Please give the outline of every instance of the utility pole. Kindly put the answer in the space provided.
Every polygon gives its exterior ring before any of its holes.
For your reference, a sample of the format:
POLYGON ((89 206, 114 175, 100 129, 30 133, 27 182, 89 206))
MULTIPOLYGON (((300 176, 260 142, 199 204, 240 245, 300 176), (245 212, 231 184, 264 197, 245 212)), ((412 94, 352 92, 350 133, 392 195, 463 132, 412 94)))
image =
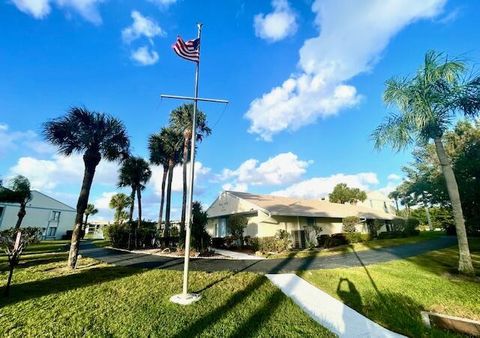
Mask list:
MULTIPOLYGON (((199 72, 200 60, 196 61, 195 78, 194 97, 171 95, 166 95, 162 94, 161 98, 177 99, 182 100, 190 100, 194 102, 194 107, 192 117, 192 131, 190 153, 190 171, 187 193, 186 216, 186 220, 185 228, 186 232, 185 237, 185 246, 184 267, 182 293, 172 296, 169 300, 175 303, 183 305, 189 305, 201 299, 201 294, 188 293, 189 261, 191 235, 192 213, 194 178, 196 133, 196 118, 198 101, 228 104, 228 100, 203 98, 198 98, 199 84, 199 72)), ((197 38, 201 39, 202 28, 203 24, 199 23, 197 25, 198 31, 197 38)), ((200 55, 200 45, 198 48, 198 52, 200 55)))

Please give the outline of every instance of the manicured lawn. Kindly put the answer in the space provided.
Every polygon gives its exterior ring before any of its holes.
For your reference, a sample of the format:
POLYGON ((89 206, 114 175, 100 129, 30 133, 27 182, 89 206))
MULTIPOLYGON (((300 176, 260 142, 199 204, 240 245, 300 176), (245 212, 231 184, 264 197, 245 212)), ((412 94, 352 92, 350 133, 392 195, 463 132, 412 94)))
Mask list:
POLYGON ((446 235, 442 232, 436 232, 424 231, 417 236, 402 238, 375 240, 363 243, 356 243, 329 249, 295 250, 277 254, 269 255, 266 258, 276 258, 295 257, 299 258, 304 257, 313 257, 334 255, 356 251, 360 251, 372 249, 377 249, 396 246, 406 244, 412 244, 437 238, 446 235))
POLYGON ((468 278, 459 276, 456 271, 458 259, 458 251, 454 247, 402 260, 356 268, 307 271, 299 274, 308 281, 357 310, 371 319, 388 328, 411 337, 424 337, 428 336, 443 337, 451 337, 456 335, 443 331, 426 329, 421 322, 420 311, 425 310, 473 319, 480 321, 480 255, 480 239, 471 240, 472 256, 477 273, 477 278, 468 278))
MULTIPOLYGON (((251 273, 211 273, 193 272, 190 277, 191 289, 202 293, 203 299, 195 305, 184 307, 169 302, 169 297, 181 291, 181 273, 175 271, 151 270, 110 266, 88 258, 82 258, 78 269, 72 273, 64 268, 66 259, 65 242, 50 242, 40 245, 32 246, 22 259, 21 265, 15 272, 10 298, 0 297, 0 336, 26 337, 51 336, 59 337, 80 336, 161 336, 183 337, 198 336, 223 337, 227 336, 294 337, 324 337, 333 335, 315 322, 263 276, 251 273)), ((5 257, 0 257, 0 286, 4 287, 6 276, 5 257)))

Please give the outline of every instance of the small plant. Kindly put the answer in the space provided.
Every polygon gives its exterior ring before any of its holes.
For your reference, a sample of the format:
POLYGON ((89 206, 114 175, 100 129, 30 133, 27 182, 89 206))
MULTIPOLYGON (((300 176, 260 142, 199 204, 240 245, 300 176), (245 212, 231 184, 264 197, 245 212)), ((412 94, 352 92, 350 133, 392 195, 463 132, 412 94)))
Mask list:
POLYGON ((7 256, 9 265, 9 272, 4 292, 5 296, 8 296, 14 269, 18 263, 21 255, 28 244, 38 242, 41 231, 39 228, 24 228, 20 230, 14 229, 10 229, 0 232, 0 244, 5 252, 7 256))
POLYGON ((247 226, 248 222, 248 218, 242 215, 233 215, 229 217, 228 222, 229 227, 231 235, 236 241, 240 243, 240 246, 243 246, 243 237, 244 231, 247 226))

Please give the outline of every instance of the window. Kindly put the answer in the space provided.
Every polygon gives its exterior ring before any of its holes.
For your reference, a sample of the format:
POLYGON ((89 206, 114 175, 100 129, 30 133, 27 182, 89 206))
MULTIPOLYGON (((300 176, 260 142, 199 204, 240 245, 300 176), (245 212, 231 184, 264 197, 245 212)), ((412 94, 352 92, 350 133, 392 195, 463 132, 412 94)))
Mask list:
POLYGON ((60 217, 61 212, 59 211, 52 211, 51 220, 51 221, 55 221, 58 222, 60 217))
POLYGON ((55 227, 50 227, 48 228, 47 237, 54 237, 56 233, 57 228, 55 227))

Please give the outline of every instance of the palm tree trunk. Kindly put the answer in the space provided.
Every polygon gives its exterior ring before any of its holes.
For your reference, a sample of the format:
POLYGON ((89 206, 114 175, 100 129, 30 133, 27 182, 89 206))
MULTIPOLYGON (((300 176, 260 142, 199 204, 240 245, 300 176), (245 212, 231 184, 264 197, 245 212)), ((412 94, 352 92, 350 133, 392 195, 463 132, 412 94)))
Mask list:
POLYGON ((24 217, 26 214, 26 209, 25 211, 26 205, 25 201, 20 204, 20 209, 17 215, 18 216, 17 221, 15 226, 15 230, 18 230, 20 227, 24 217))
POLYGON ((173 175, 174 166, 174 162, 170 160, 169 164, 168 175, 167 187, 166 198, 165 222, 164 236, 166 241, 166 245, 168 246, 168 239, 170 232, 170 219, 171 197, 171 191, 173 175))
POLYGON ((459 251, 459 266, 458 268, 459 272, 468 275, 473 275, 474 271, 471 259, 465 225, 460 197, 457 182, 449 158, 445 151, 441 138, 436 137, 434 140, 437 154, 445 180, 449 196, 452 206, 457 236, 459 251))
MULTIPOLYGON (((135 227, 135 225, 133 221, 133 216, 136 193, 135 187, 132 187, 131 196, 130 194, 131 201, 129 215, 129 220, 128 225, 129 229, 128 242, 128 248, 129 250, 133 247, 131 247, 132 237, 132 232, 136 232, 135 227)), ((120 219, 123 209, 124 208, 119 208, 118 210, 117 208, 118 218, 118 223, 120 223, 121 225, 120 219)), ((136 239, 134 235, 135 244, 134 248, 136 245, 136 239)))
POLYGON ((91 153, 87 151, 83 157, 85 167, 84 171, 84 175, 80 192, 79 197, 77 202, 75 222, 71 240, 69 255, 67 266, 71 269, 75 269, 76 267, 78 256, 80 240, 80 234, 83 221, 83 215, 87 206, 90 192, 96 168, 101 159, 101 155, 97 152, 91 153))
POLYGON ((141 228, 142 218, 142 212, 141 195, 141 191, 140 187, 137 187, 137 196, 138 204, 137 209, 138 207, 138 219, 137 226, 135 230, 135 245, 137 245, 137 230, 141 228))
POLYGON ((129 223, 131 224, 133 220, 134 207, 135 197, 135 189, 136 188, 132 187, 131 196, 130 194, 131 200, 129 215, 129 223))
POLYGON ((158 226, 158 230, 160 230, 162 226, 162 221, 164 205, 165 188, 167 176, 168 174, 168 165, 164 165, 163 168, 163 173, 161 189, 161 197, 159 214, 159 218, 157 226, 158 226))
POLYGON ((183 236, 185 229, 186 208, 187 194, 187 169, 189 150, 189 141, 185 136, 184 140, 183 159, 183 184, 182 207, 181 217, 180 228, 180 241, 183 237, 183 236))

